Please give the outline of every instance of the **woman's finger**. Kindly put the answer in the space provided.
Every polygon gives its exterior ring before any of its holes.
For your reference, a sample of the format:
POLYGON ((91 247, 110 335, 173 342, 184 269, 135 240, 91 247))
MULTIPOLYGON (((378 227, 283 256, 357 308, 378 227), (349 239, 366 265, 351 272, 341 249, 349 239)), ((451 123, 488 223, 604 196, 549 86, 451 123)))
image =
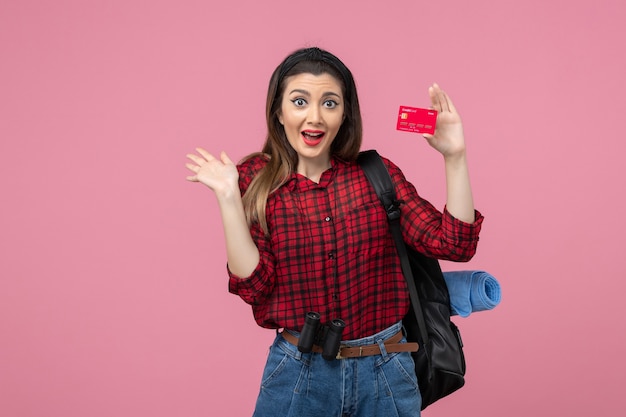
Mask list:
POLYGON ((447 111, 452 113, 456 113, 456 109, 451 99, 445 91, 441 89, 441 87, 436 83, 434 83, 433 86, 438 96, 438 100, 441 105, 441 111, 447 111))
POLYGON ((205 163, 207 162, 207 160, 196 155, 192 154, 188 154, 187 157, 188 158, 196 164, 196 165, 201 166, 205 163))
POLYGON ((224 164, 229 164, 234 165, 234 163, 228 156, 225 151, 222 151, 220 155, 221 159, 224 164))
POLYGON ((207 161, 211 161, 215 159, 209 152, 202 148, 196 148, 196 151, 207 161))
POLYGON ((200 169, 201 168, 197 165, 189 163, 186 163, 186 167, 191 171, 195 173, 197 173, 200 169))
POLYGON ((437 83, 433 83, 432 87, 431 87, 438 103, 439 103, 439 111, 450 111, 449 103, 448 98, 446 94, 440 87, 437 83))
POLYGON ((441 104, 439 96, 435 88, 435 84, 433 84, 433 85, 429 87, 428 91, 431 101, 431 107, 439 112, 441 111, 441 104))
POLYGON ((449 96, 445 93, 446 101, 448 109, 451 113, 457 113, 457 111, 452 101, 449 96))

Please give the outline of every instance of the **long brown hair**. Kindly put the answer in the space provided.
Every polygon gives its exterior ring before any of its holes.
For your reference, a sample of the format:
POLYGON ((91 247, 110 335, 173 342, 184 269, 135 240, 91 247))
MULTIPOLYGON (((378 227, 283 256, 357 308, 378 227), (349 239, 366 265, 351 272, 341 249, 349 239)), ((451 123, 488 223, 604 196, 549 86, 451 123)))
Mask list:
POLYGON ((269 233, 265 213, 268 196, 284 184, 297 167, 298 155, 288 142, 284 129, 278 118, 282 100, 288 77, 303 73, 310 73, 314 75, 329 74, 340 82, 344 99, 344 120, 330 149, 330 156, 345 161, 356 161, 362 142, 362 122, 355 82, 349 69, 334 55, 317 47, 300 49, 291 54, 276 68, 271 77, 268 90, 266 105, 266 119, 268 132, 262 151, 268 158, 268 163, 253 180, 242 198, 248 223, 258 222, 265 233, 269 233))

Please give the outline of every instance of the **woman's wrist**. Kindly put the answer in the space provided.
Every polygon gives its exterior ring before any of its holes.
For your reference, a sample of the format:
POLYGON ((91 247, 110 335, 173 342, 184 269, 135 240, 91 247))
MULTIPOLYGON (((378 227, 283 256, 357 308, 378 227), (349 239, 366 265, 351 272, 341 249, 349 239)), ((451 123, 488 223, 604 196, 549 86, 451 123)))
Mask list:
POLYGON ((451 154, 444 155, 444 162, 446 165, 446 167, 454 168, 456 167, 463 168, 467 166, 467 161, 465 149, 461 150, 451 154))

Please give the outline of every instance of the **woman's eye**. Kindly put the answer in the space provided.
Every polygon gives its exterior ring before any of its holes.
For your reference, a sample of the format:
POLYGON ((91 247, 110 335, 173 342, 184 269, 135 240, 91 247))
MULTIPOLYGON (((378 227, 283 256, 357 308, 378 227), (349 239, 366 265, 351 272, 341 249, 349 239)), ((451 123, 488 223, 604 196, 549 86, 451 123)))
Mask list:
POLYGON ((333 100, 328 100, 324 102, 324 106, 331 109, 336 107, 337 106, 337 102, 333 100))
POLYGON ((300 98, 292 100, 292 101, 297 107, 301 107, 305 105, 306 103, 307 102, 303 99, 300 98))

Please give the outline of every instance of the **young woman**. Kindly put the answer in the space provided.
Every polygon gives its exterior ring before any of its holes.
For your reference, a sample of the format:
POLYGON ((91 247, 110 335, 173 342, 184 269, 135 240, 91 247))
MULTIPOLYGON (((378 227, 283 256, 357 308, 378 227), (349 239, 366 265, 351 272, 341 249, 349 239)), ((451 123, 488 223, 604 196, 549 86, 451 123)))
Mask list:
MULTIPOLYGON (((409 296, 384 209, 356 161, 362 143, 362 124, 355 84, 351 72, 336 56, 318 48, 306 48, 291 53, 275 70, 270 80, 266 108, 268 133, 263 149, 235 165, 223 151, 218 158, 201 148, 189 156, 187 180, 207 185, 216 195, 223 222, 227 252, 230 291, 251 305, 257 325, 278 330, 263 375, 254 416, 419 416, 421 400, 410 351, 418 349, 403 338, 401 321, 409 307, 409 296), (312 332, 314 320, 305 326, 306 316, 319 319, 318 332, 312 332), (341 346, 336 354, 332 349, 340 337, 341 346), (333 335, 319 331, 331 327, 333 335), (317 335, 311 347, 309 336, 317 335)), ((395 164, 384 158, 402 204, 401 223, 405 242, 420 252, 441 259, 468 261, 474 254, 483 217, 474 208, 467 166, 463 129, 460 117, 447 94, 435 83, 428 90, 433 108, 438 111, 435 134, 424 136, 428 143, 443 156, 447 189, 447 203, 442 213, 421 197, 395 164)))

